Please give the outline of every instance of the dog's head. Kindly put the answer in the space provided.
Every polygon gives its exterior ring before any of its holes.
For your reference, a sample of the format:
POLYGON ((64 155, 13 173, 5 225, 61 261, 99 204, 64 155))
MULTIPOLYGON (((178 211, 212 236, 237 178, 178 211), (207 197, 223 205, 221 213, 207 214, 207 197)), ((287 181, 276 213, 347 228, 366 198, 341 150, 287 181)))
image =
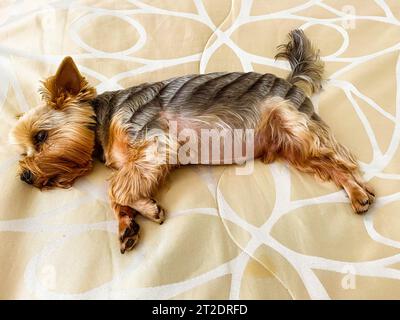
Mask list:
POLYGON ((15 125, 10 134, 11 143, 18 145, 21 150, 22 158, 20 162, 20 179, 39 188, 61 187, 66 188, 71 186, 75 179, 87 173, 92 168, 92 156, 95 140, 95 134, 94 130, 96 123, 94 111, 88 102, 96 96, 95 88, 89 86, 85 78, 80 74, 72 58, 66 57, 62 62, 55 75, 43 81, 43 86, 40 91, 42 96, 42 105, 34 108, 22 116, 15 125))

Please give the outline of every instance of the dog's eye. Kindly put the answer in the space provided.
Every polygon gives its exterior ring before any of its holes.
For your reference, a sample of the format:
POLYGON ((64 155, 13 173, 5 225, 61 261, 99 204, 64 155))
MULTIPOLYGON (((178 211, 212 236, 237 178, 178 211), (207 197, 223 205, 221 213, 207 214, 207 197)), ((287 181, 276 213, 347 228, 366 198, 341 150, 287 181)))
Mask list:
POLYGON ((34 143, 35 145, 39 145, 43 143, 47 138, 48 134, 47 131, 43 130, 41 130, 36 133, 34 137, 34 143))

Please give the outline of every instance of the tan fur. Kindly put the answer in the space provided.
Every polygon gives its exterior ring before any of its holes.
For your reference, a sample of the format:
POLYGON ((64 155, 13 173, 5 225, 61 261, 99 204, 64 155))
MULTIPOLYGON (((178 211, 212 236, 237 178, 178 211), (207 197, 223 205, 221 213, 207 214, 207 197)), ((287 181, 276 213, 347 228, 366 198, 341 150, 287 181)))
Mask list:
POLYGON ((112 120, 110 125, 109 132, 109 140, 105 149, 104 149, 106 164, 108 166, 115 169, 118 169, 125 165, 129 160, 130 148, 130 144, 126 132, 126 128, 121 126, 121 119, 116 115, 112 120))
POLYGON ((134 209, 134 210, 153 221, 161 224, 165 218, 164 210, 159 207, 155 201, 151 199, 156 190, 169 171, 169 166, 165 164, 161 166, 155 159, 149 158, 149 153, 145 151, 150 149, 155 142, 147 140, 136 144, 130 143, 127 132, 125 127, 121 125, 121 119, 116 115, 110 124, 109 135, 109 140, 104 152, 105 152, 106 164, 115 170, 110 179, 110 186, 109 193, 110 199, 120 225, 121 241, 121 252, 128 250, 136 244, 138 237, 138 233, 134 232, 131 225, 135 226, 134 216, 131 213, 128 218, 126 215, 121 216, 119 212, 121 206, 134 209), (131 219, 131 223, 127 223, 127 219, 131 219))
MULTIPOLYGON (((110 185, 109 194, 111 202, 113 208, 117 208, 122 205, 123 206, 132 208, 144 216, 160 224, 164 221, 165 217, 164 210, 159 207, 154 200, 151 199, 157 188, 164 179, 169 171, 168 165, 160 165, 149 160, 145 157, 146 144, 129 149, 129 154, 128 161, 123 164, 119 169, 113 172, 110 181, 110 185)), ((121 220, 126 220, 126 217, 121 217, 116 213, 121 225, 125 225, 124 236, 120 239, 121 243, 121 252, 123 253, 131 248, 136 244, 138 233, 133 231, 132 226, 121 220)), ((131 224, 136 225, 133 216, 130 216, 131 224)))
POLYGON ((21 171, 30 170, 36 177, 33 184, 41 189, 54 186, 66 188, 71 186, 75 179, 91 170, 92 164, 92 153, 94 148, 95 134, 90 127, 96 124, 93 111, 87 102, 96 96, 96 90, 89 86, 85 79, 79 74, 72 77, 77 83, 69 83, 75 87, 72 92, 63 87, 59 87, 59 78, 70 78, 72 70, 77 70, 76 67, 65 67, 73 60, 65 59, 62 63, 56 75, 45 80, 41 90, 44 104, 33 109, 21 117, 11 133, 11 140, 20 147, 21 153, 25 156, 20 162, 21 171), (41 130, 46 130, 49 138, 40 146, 35 145, 33 138, 41 130), (67 74, 63 74, 64 69, 67 74))
POLYGON ((261 157, 265 163, 269 163, 279 159, 284 159, 297 169, 303 172, 314 174, 323 180, 332 180, 338 186, 344 188, 350 198, 354 211, 358 213, 362 213, 367 211, 369 206, 374 200, 374 194, 372 188, 368 186, 361 180, 356 161, 348 149, 338 143, 331 133, 326 125, 320 120, 316 121, 309 118, 296 110, 287 102, 284 101, 266 111, 259 125, 257 133, 259 143, 264 146, 261 157))
POLYGON ((110 180, 110 193, 111 201, 122 205, 126 205, 134 208, 140 212, 146 212, 145 208, 136 203, 138 200, 151 198, 158 186, 169 172, 170 166, 166 164, 159 164, 158 162, 148 158, 146 150, 151 147, 151 143, 145 140, 143 143, 130 147, 128 153, 126 162, 115 171, 113 173, 110 180))

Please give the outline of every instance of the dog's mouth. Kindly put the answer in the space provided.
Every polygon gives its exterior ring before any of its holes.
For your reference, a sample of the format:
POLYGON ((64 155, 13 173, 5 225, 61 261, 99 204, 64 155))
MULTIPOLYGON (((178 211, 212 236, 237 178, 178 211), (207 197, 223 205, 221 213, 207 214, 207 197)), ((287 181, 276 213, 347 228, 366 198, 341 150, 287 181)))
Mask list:
POLYGON ((37 187, 42 190, 50 189, 56 187, 56 180, 55 178, 51 178, 45 181, 42 181, 37 187))

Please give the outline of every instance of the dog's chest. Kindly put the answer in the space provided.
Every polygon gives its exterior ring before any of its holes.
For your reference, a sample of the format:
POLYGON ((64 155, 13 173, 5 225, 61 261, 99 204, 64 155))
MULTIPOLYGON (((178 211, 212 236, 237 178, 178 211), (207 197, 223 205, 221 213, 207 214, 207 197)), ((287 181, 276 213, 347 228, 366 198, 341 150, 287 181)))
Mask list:
POLYGON ((114 169, 119 169, 125 164, 129 161, 130 154, 127 139, 122 135, 114 135, 110 140, 106 147, 104 151, 105 162, 106 166, 110 167, 114 169))

